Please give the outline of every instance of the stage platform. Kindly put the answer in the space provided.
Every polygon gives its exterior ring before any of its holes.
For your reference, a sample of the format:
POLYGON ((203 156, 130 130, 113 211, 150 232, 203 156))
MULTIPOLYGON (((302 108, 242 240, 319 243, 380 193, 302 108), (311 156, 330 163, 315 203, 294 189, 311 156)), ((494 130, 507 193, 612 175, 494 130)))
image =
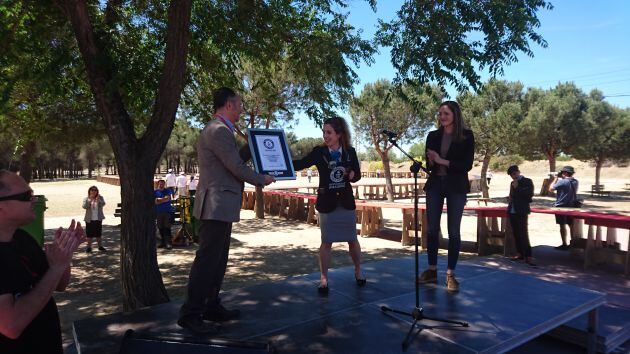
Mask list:
MULTIPOLYGON (((599 319, 597 345, 598 352, 626 354, 630 353, 630 280, 624 276, 624 267, 618 264, 597 265, 584 269, 581 255, 565 251, 556 250, 550 246, 536 246, 533 251, 538 267, 529 267, 520 262, 512 262, 502 256, 497 255, 472 258, 471 262, 478 265, 486 266, 561 284, 567 284, 606 293, 606 304, 599 308, 599 319)), ((584 346, 586 342, 586 330, 587 324, 584 317, 579 317, 550 332, 553 337, 584 346)))
MULTIPOLYGON (((402 353, 401 344, 412 322, 410 317, 380 311, 383 305, 405 311, 412 311, 415 305, 414 276, 414 259, 410 257, 364 264, 364 271, 369 280, 365 288, 356 287, 352 267, 330 270, 330 294, 326 297, 319 296, 316 290, 318 273, 229 291, 221 295, 227 308, 239 308, 243 313, 239 320, 225 323, 223 332, 216 337, 261 342, 271 342, 279 353, 402 353)), ((424 320, 409 348, 408 353, 495 353, 511 351, 517 353, 538 352, 571 353, 585 350, 577 346, 544 338, 534 339, 568 322, 591 319, 592 324, 599 307, 605 303, 606 294, 569 285, 540 280, 534 277, 467 262, 460 262, 456 273, 461 284, 461 292, 450 294, 442 284, 444 280, 444 271, 439 272, 439 284, 420 287, 421 303, 426 315, 464 321, 471 325, 467 328, 424 320)), ((77 351, 85 354, 118 353, 124 333, 129 329, 145 336, 158 336, 187 341, 205 341, 176 326, 177 313, 182 302, 172 302, 126 314, 115 314, 78 321, 73 324, 77 351)), ((445 270, 444 259, 440 259, 439 269, 445 270)), ((421 267, 427 263, 424 254, 420 260, 421 267)), ((595 336, 591 336, 593 349, 595 336)))

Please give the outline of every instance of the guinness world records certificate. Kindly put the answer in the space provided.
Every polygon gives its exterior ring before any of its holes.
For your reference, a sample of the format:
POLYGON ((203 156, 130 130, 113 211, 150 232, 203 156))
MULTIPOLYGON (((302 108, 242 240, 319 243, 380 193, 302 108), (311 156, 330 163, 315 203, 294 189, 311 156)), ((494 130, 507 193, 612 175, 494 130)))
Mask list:
POLYGON ((291 154, 287 142, 286 137, 283 130, 275 129, 250 129, 247 130, 248 141, 255 170, 261 174, 266 174, 274 176, 276 180, 294 180, 296 177, 292 162, 291 154))

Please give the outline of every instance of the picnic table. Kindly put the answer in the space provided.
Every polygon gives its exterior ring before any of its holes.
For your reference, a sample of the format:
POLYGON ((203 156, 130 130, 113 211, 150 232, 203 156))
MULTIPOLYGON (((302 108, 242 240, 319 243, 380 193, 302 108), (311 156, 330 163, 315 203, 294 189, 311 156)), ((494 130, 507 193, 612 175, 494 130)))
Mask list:
MULTIPOLYGON (((606 213, 567 208, 533 208, 531 213, 536 213, 573 216, 577 225, 573 229, 572 239, 584 239, 582 233, 582 222, 589 226, 587 238, 584 243, 584 268, 594 263, 609 262, 624 264, 626 276, 630 273, 630 252, 621 250, 617 241, 618 230, 628 230, 628 241, 630 245, 630 215, 606 213), (604 241, 602 228, 606 228, 606 236, 604 241)), ((401 245, 413 245, 414 241, 412 233, 417 227, 420 234, 419 245, 426 249, 427 243, 427 223, 426 204, 419 204, 418 213, 418 225, 414 225, 414 208, 412 203, 397 203, 380 201, 356 200, 357 223, 361 225, 359 231, 360 236, 365 237, 376 236, 383 224, 382 208, 391 208, 401 210, 402 216, 401 245)), ((497 252, 509 256, 516 253, 515 242, 508 218, 506 207, 466 206, 464 210, 475 214, 477 218, 477 228, 476 233, 477 253, 482 256, 497 252)), ((290 219, 301 220, 317 225, 317 217, 315 209, 316 195, 278 190, 264 190, 265 213, 290 219)), ((255 189, 246 189, 243 193, 243 208, 253 210, 255 205, 255 189)))
MULTIPOLYGON (((621 229, 628 231, 628 245, 630 245, 630 216, 626 215, 591 211, 581 209, 561 208, 532 208, 532 213, 560 215, 565 215, 573 217, 576 223, 573 229, 572 240, 583 239, 582 230, 582 223, 589 225, 588 232, 584 245, 584 267, 586 268, 595 263, 602 263, 609 262, 623 264, 625 276, 630 274, 630 252, 626 250, 621 250, 617 241, 617 235, 621 229), (603 240, 602 227, 607 227, 605 240, 603 240)), ((478 255, 486 255, 493 252, 493 247, 499 247, 505 256, 515 254, 515 243, 513 233, 507 220, 507 209, 503 207, 469 207, 465 209, 473 209, 477 214, 477 233, 478 255)))

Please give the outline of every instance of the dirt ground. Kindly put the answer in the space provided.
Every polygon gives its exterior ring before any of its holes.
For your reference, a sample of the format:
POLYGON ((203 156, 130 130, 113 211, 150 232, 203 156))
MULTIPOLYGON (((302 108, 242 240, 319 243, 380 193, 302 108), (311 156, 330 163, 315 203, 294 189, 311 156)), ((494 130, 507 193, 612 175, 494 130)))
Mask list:
MULTIPOLYGON (((79 319, 122 311, 122 297, 119 281, 119 226, 120 220, 112 215, 120 198, 120 187, 95 182, 91 180, 74 181, 37 182, 30 184, 36 194, 43 194, 48 198, 45 223, 48 239, 58 226, 66 227, 72 218, 82 219, 81 203, 91 185, 98 186, 107 203, 105 207, 104 245, 108 249, 106 253, 95 251, 91 254, 85 254, 83 246, 75 256, 71 284, 66 292, 55 294, 60 312, 65 343, 71 342, 71 323, 79 319)), ((241 211, 242 221, 234 226, 228 269, 223 288, 227 290, 319 271, 316 256, 320 241, 319 228, 299 222, 272 218, 257 221, 251 211, 241 211)), ((580 197, 586 198, 585 209, 630 214, 630 191, 624 189, 626 183, 630 183, 630 168, 606 168, 602 170, 602 182, 611 193, 611 197, 590 197, 590 185, 594 183, 594 169, 580 161, 558 162, 558 166, 573 165, 581 186, 580 197)), ((171 299, 180 299, 184 297, 187 278, 196 248, 192 246, 168 251, 158 249, 158 261, 166 288, 171 299)), ((360 238, 364 261, 371 261, 412 255, 413 247, 402 247, 399 242, 380 238, 360 238)), ((532 214, 529 222, 531 245, 560 245, 560 239, 553 215, 532 214)), ((490 187, 491 205, 505 205, 510 179, 504 172, 494 171, 490 187)), ((520 167, 523 174, 533 179, 537 193, 548 168, 546 161, 524 162, 520 167)), ((351 264, 346 244, 334 244, 331 267, 343 267, 351 264)), ((462 223, 462 240, 475 241, 476 219, 473 214, 466 214, 462 223)), ((384 209, 385 228, 400 230, 402 217, 399 210, 384 209)), ((550 207, 554 198, 535 196, 533 205, 539 207, 550 207)), ((275 188, 308 184, 305 177, 294 181, 285 181, 274 184, 275 188)), ((627 249, 628 233, 617 235, 623 249, 627 249)), ((442 228, 446 233, 446 218, 442 217, 442 228)), ((311 184, 316 186, 318 178, 314 178, 311 184)), ((469 254, 462 254, 462 258, 473 257, 469 254)), ((377 179, 364 179, 364 183, 377 179)), ((369 278, 378 275, 365 274, 369 278)), ((468 201, 472 205, 478 205, 473 201, 468 201)))

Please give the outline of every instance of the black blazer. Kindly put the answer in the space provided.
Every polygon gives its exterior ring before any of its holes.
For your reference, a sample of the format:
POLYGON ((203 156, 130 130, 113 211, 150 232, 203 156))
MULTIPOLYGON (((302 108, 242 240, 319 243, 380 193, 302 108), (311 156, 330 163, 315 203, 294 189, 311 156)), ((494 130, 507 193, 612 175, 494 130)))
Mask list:
POLYGON ((341 163, 346 169, 354 171, 354 177, 351 181, 345 176, 342 183, 346 182, 344 187, 336 189, 329 189, 329 185, 335 181, 331 181, 331 176, 333 169, 330 163, 331 159, 329 149, 325 146, 316 146, 307 156, 300 160, 294 160, 293 163, 295 171, 304 169, 314 165, 317 167, 319 175, 319 186, 316 204, 316 208, 319 212, 324 213, 331 212, 339 205, 349 210, 356 210, 353 189, 349 182, 355 182, 361 179, 361 175, 360 166, 355 149, 351 147, 346 152, 346 149, 342 149, 341 163))
POLYGON ((514 188, 510 185, 510 192, 511 200, 508 204, 507 210, 509 214, 513 206, 514 208, 515 214, 521 215, 525 215, 531 213, 530 205, 534 192, 534 186, 532 180, 523 176, 518 182, 518 186, 514 188))
MULTIPOLYGON (((464 139, 459 142, 453 140, 446 155, 445 159, 449 161, 450 165, 447 169, 447 192, 456 193, 470 193, 470 183, 468 179, 468 173, 472 168, 474 157, 475 144, 473 132, 464 128, 464 139)), ((443 132, 443 129, 439 129, 430 132, 427 137, 425 148, 430 149, 439 153, 440 151, 443 132)), ((429 176, 424 188, 425 191, 430 190, 441 176, 436 175, 438 170, 437 164, 428 164, 429 176)))

